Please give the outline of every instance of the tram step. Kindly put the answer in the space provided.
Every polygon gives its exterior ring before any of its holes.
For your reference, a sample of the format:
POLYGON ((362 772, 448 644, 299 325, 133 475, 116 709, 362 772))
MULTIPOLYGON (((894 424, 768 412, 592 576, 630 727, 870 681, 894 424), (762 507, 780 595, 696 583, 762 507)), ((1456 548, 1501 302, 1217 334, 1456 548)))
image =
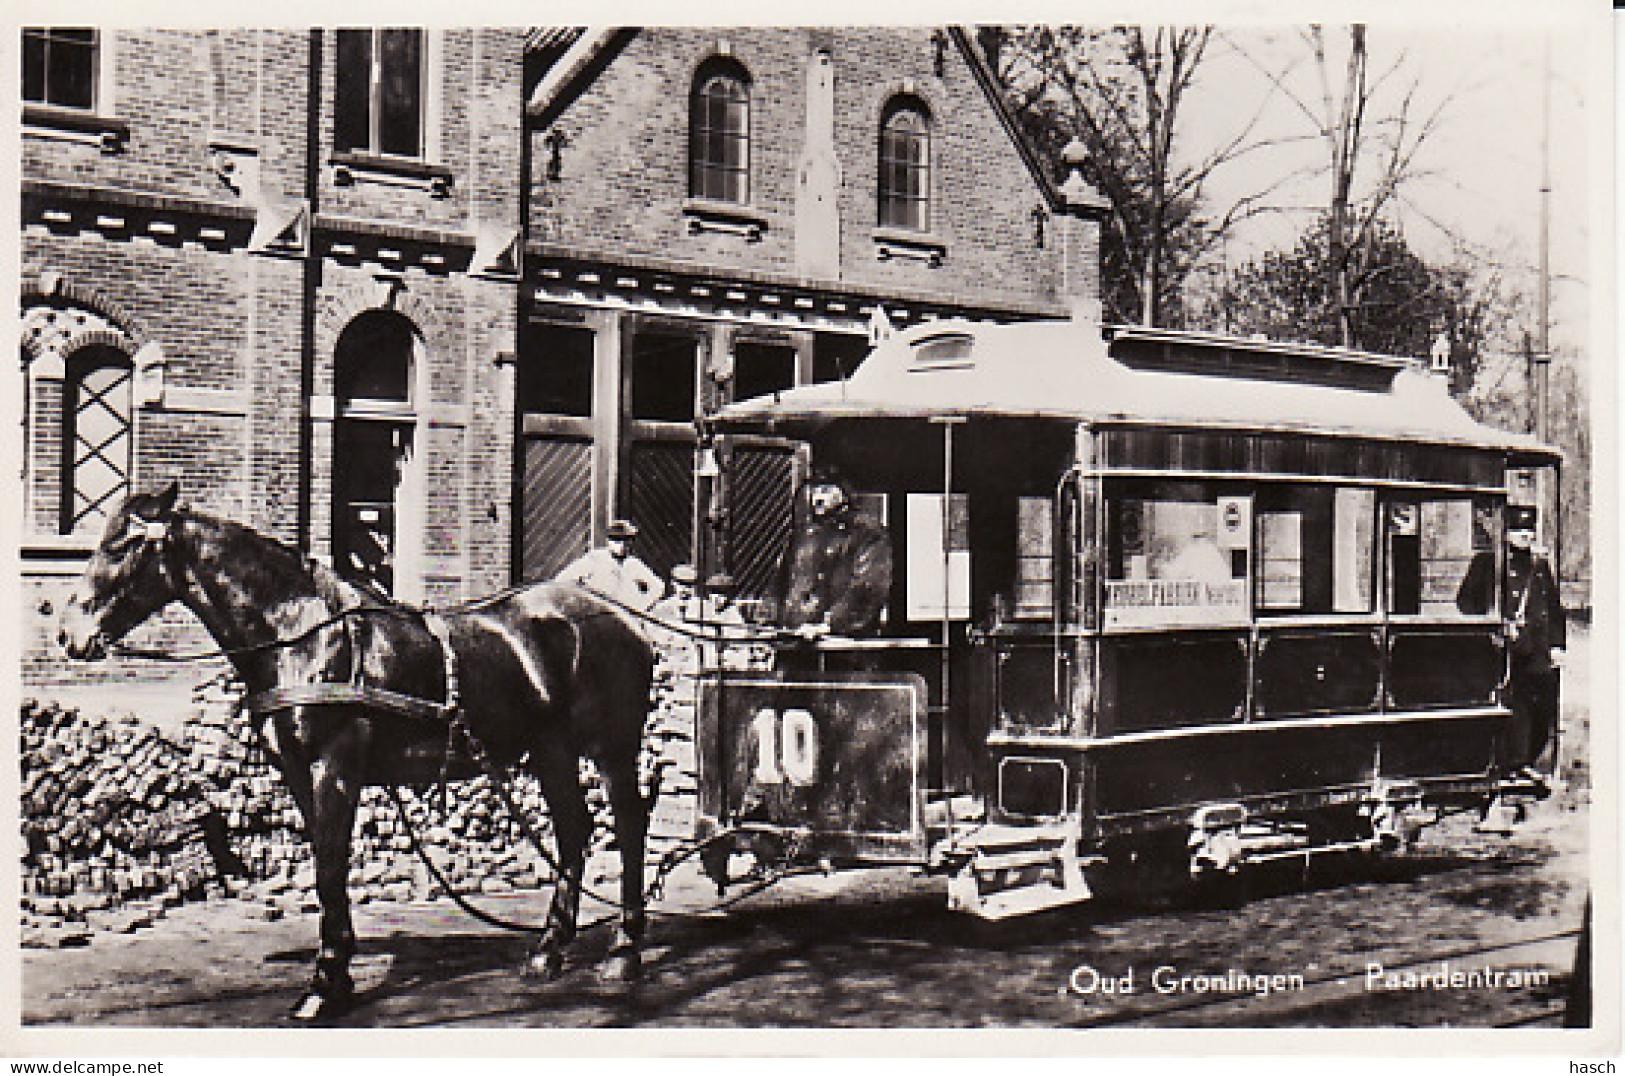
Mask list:
POLYGON ((993 853, 979 852, 972 861, 971 865, 974 870, 983 873, 1019 870, 1028 868, 1049 866, 1059 861, 1059 849, 1032 849, 1003 853, 993 853))
POLYGON ((1040 883, 1006 890, 991 894, 976 893, 968 898, 956 898, 955 889, 950 885, 949 898, 949 910, 971 913, 985 920, 997 921, 1048 910, 1088 900, 1092 893, 1086 888, 1066 887, 1040 883))
POLYGON ((1363 852, 1376 850, 1382 843, 1374 838, 1314 845, 1305 843, 1291 848, 1284 847, 1265 851, 1248 850, 1244 862, 1249 865, 1274 861, 1294 859, 1312 855, 1319 855, 1346 852, 1363 852))

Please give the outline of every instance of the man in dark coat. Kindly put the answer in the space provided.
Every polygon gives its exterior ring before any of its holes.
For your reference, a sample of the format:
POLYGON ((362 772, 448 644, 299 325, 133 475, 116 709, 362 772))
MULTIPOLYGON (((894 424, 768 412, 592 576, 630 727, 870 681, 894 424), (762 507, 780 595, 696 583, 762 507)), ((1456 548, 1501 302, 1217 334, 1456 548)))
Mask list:
POLYGON ((810 638, 823 634, 855 636, 878 632, 891 587, 892 555, 890 540, 885 530, 856 511, 846 486, 833 472, 818 472, 808 481, 806 508, 793 532, 786 559, 780 622, 810 638))
POLYGON ((1508 509, 1508 553, 1506 569, 1506 609, 1510 615, 1508 704, 1517 719, 1516 764, 1533 765, 1552 740, 1557 727, 1561 657, 1566 645, 1566 628, 1557 584, 1549 561, 1534 549, 1535 508, 1517 505, 1508 509))

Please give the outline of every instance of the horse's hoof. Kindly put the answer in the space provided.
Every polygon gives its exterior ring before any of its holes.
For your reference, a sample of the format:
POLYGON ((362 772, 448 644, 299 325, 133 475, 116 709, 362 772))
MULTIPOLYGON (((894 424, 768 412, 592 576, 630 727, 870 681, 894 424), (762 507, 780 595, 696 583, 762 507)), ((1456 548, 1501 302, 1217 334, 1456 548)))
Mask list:
POLYGON ((637 982, 641 977, 642 966, 640 954, 636 951, 612 952, 602 965, 600 974, 603 979, 624 982, 637 982))
POLYGON ((332 1019, 348 1011, 352 1007, 353 997, 348 994, 336 997, 324 995, 315 991, 309 991, 300 998, 291 1011, 290 1015, 292 1019, 302 1022, 314 1022, 332 1019))
POLYGON ((555 952, 536 954, 527 961, 522 970, 523 977, 534 981, 547 982, 556 979, 563 974, 565 963, 563 954, 555 952))

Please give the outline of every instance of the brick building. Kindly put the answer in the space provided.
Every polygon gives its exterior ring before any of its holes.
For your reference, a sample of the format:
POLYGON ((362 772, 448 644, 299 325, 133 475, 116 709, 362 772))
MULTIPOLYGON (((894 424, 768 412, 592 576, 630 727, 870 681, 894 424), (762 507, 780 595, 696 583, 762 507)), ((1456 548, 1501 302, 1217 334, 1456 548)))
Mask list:
POLYGON ((1098 296, 1097 198, 1077 181, 1064 196, 1020 140, 978 50, 961 30, 929 28, 793 29, 735 27, 543 32, 533 35, 528 93, 527 248, 519 375, 521 490, 516 508, 518 561, 526 577, 545 576, 600 532, 612 514, 629 515, 645 529, 641 552, 661 571, 694 555, 733 572, 747 591, 764 587, 783 535, 795 461, 783 445, 732 445, 725 511, 695 495, 695 419, 727 401, 848 374, 865 353, 877 309, 898 325, 952 315, 1001 320, 1063 315, 1098 296))
MULTIPOLYGON (((26 680, 39 684, 88 674, 53 660, 37 605, 66 589, 123 493, 178 478, 188 504, 241 519, 341 568, 372 576, 407 601, 447 602, 549 574, 624 514, 645 525, 648 557, 661 569, 692 554, 699 529, 710 561, 759 586, 775 553, 773 527, 743 527, 785 500, 796 461, 780 444, 734 445, 733 509, 713 519, 695 494, 696 420, 725 400, 843 374, 862 358, 876 310, 899 323, 955 315, 1002 320, 1060 315, 1097 296, 1096 198, 1075 175, 1063 191, 1016 137, 983 63, 963 32, 928 28, 489 30, 24 30, 21 343, 27 429, 23 484, 26 680)), ((142 638, 196 638, 189 616, 174 613, 142 638)), ((111 665, 93 675, 138 679, 143 671, 111 665)))

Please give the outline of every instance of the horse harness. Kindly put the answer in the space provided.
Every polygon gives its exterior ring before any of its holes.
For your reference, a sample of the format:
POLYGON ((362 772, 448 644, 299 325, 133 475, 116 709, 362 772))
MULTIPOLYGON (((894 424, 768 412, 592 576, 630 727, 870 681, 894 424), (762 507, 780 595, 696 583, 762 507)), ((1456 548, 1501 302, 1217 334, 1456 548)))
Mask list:
MULTIPOLYGON (((425 628, 436 640, 443 657, 446 690, 444 702, 437 702, 389 690, 364 679, 352 624, 353 615, 343 615, 342 620, 351 655, 351 675, 347 682, 322 681, 273 687, 247 696, 242 707, 262 722, 272 714, 298 706, 317 705, 356 705, 392 713, 419 721, 446 722, 453 728, 462 726, 457 662, 445 618, 425 609, 421 614, 425 628)), ((374 611, 368 606, 344 611, 350 614, 374 611)))

